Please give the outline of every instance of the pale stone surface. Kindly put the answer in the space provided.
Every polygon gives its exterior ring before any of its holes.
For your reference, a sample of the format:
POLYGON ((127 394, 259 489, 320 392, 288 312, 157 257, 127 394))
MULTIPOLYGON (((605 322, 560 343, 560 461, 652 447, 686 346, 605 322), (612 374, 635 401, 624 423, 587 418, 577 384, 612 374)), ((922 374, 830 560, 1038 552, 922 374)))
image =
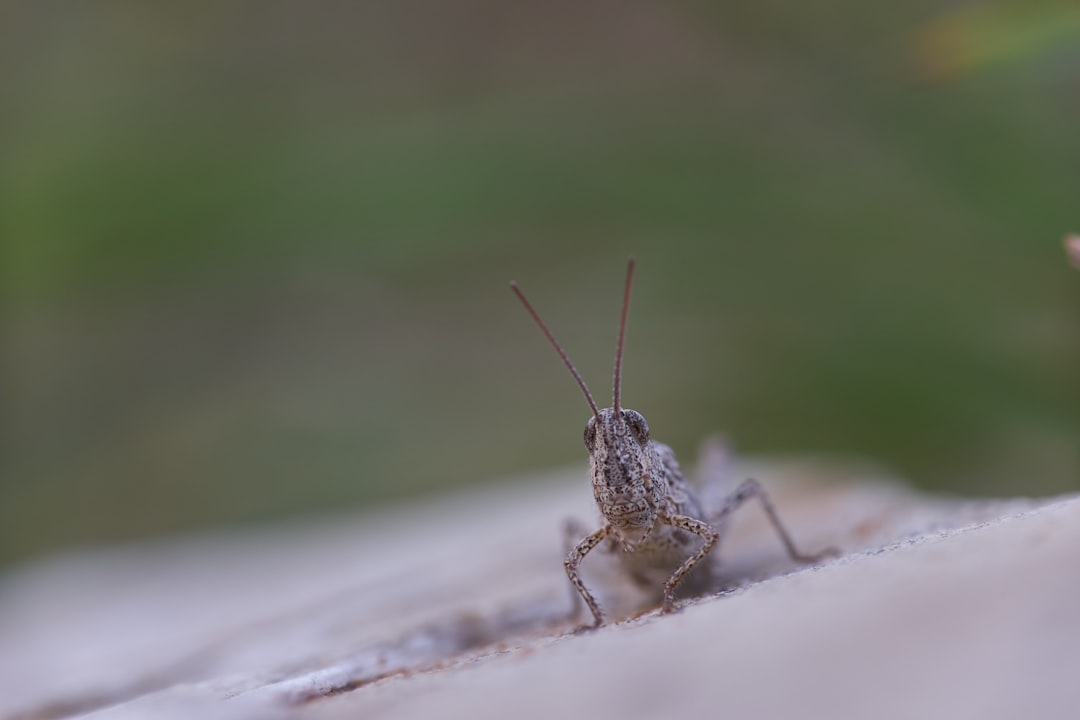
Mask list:
MULTIPOLYGON (((869 481, 823 484, 836 470, 803 462, 739 469, 763 480, 803 548, 838 544, 847 554, 814 569, 792 568, 756 508, 742 510, 718 558, 735 587, 724 595, 691 599, 671 617, 651 612, 578 636, 564 617, 571 600, 561 565, 561 523, 570 514, 592 522, 593 512, 583 470, 541 475, 416 506, 251 531, 69 554, 0 578, 0 718, 213 718, 488 717, 497 718, 714 716, 745 717, 1075 717, 1080 695, 1080 500, 960 502, 923 497, 891 484, 869 481)), ((618 618, 648 608, 648 601, 620 582, 609 557, 589 557, 587 579, 618 618)))

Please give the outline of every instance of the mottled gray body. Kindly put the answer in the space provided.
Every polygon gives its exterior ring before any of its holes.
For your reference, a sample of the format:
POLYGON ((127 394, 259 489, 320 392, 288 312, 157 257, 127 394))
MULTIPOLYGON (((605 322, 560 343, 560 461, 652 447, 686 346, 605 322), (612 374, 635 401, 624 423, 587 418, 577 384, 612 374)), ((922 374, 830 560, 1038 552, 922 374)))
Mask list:
POLYGON ((585 434, 585 444, 590 453, 590 467, 594 498, 605 520, 611 527, 610 535, 626 551, 620 555, 621 563, 635 579, 645 585, 658 569, 670 574, 689 557, 694 546, 701 544, 702 538, 668 523, 667 519, 674 517, 704 518, 703 508, 681 471, 674 453, 668 446, 650 440, 645 418, 634 410, 622 409, 622 422, 616 420, 613 409, 609 408, 589 420, 585 434))
POLYGON ((799 553, 778 517, 767 494, 755 480, 746 480, 728 497, 715 515, 710 519, 681 472, 672 449, 652 440, 646 420, 640 413, 620 406, 622 354, 634 265, 633 258, 628 264, 615 364, 613 406, 600 410, 572 362, 515 283, 510 285, 575 378, 593 412, 585 428, 584 441, 590 456, 590 467, 594 497, 604 520, 602 527, 586 536, 570 550, 564 564, 569 579, 593 614, 595 627, 603 624, 603 611, 578 574, 581 561, 601 542, 608 541, 621 549, 620 562, 632 579, 649 588, 665 576, 662 611, 673 611, 675 588, 693 571, 707 576, 709 565, 699 564, 718 543, 726 517, 750 498, 758 498, 790 555, 797 562, 812 562, 834 552, 831 548, 814 556, 799 553))

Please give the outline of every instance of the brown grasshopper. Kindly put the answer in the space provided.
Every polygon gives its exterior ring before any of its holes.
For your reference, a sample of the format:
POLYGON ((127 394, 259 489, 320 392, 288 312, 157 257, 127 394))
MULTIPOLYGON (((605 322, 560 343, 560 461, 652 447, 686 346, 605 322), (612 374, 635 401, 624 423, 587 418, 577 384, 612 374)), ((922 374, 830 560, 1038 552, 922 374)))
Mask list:
POLYGON ((699 564, 718 543, 728 517, 749 499, 758 498, 792 560, 810 564, 836 552, 832 547, 812 556, 800 553, 781 522, 767 493, 755 479, 744 480, 724 501, 720 509, 710 517, 682 472, 672 449, 652 439, 646 419, 638 412, 621 406, 621 370, 626 326, 635 262, 632 257, 628 263, 615 360, 612 408, 599 409, 588 388, 568 356, 514 281, 509 285, 559 355, 581 389, 592 412, 584 431, 584 443, 590 455, 590 469, 594 498, 603 517, 603 525, 576 544, 563 562, 569 579, 591 611, 597 628, 605 620, 600 606, 579 575, 579 566, 587 554, 605 540, 625 551, 618 556, 625 571, 642 587, 653 586, 658 573, 668 576, 664 586, 662 613, 671 612, 675 606, 675 589, 696 568, 695 577, 707 582, 712 575, 709 563, 699 564))

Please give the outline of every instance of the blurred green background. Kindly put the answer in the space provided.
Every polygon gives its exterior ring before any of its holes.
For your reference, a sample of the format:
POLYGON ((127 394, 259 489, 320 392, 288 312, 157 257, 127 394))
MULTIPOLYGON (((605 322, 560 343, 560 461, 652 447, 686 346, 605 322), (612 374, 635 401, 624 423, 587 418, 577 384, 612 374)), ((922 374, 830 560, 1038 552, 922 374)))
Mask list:
POLYGON ((633 253, 640 264, 625 361, 625 398, 688 463, 701 436, 723 430, 747 453, 851 453, 879 460, 924 487, 974 494, 1037 494, 1080 487, 1080 277, 1064 263, 1060 237, 1080 226, 1080 11, 1072 2, 816 2, 370 0, 366 2, 6 3, 0 11, 0 369, 0 565, 60 547, 364 505, 586 459, 580 438, 588 410, 572 381, 505 285, 516 278, 537 304, 601 400, 607 399, 624 262, 633 253))

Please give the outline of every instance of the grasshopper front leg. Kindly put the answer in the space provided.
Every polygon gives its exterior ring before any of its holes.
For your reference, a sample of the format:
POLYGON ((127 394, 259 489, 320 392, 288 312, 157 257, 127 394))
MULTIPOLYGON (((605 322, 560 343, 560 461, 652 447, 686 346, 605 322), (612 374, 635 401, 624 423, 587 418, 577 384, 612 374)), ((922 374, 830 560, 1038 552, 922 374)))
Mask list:
POLYGON ((608 523, 604 526, 585 537, 570 551, 564 563, 568 578, 588 606, 594 617, 593 628, 603 625, 603 614, 596 599, 586 587, 581 579, 578 569, 585 556, 612 533, 612 528, 608 523))
POLYGON ((716 545, 720 536, 719 532, 703 521, 684 515, 667 515, 660 517, 661 521, 673 527, 681 529, 699 536, 704 540, 702 547, 694 554, 685 560, 679 568, 674 572, 665 585, 662 612, 667 613, 674 611, 674 593, 677 586, 682 580, 716 545))

